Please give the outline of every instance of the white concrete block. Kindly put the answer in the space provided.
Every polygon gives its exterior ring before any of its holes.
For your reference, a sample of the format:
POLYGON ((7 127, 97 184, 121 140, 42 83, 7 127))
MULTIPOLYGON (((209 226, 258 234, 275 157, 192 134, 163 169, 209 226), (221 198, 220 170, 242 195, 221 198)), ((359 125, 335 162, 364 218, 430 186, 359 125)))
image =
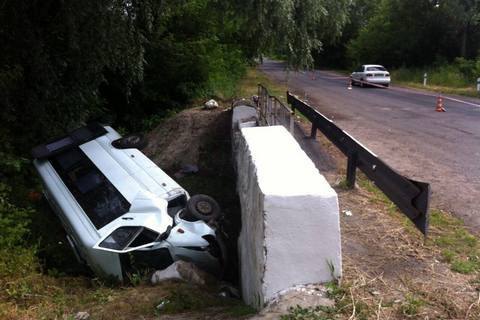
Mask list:
POLYGON ((237 142, 234 146, 238 178, 237 185, 242 211, 242 228, 239 238, 239 247, 242 293, 246 303, 260 309, 280 292, 296 285, 325 282, 341 276, 341 250, 338 201, 335 192, 295 140, 283 126, 269 127, 243 128, 237 142), (333 275, 328 265, 334 268, 333 275))
POLYGON ((256 109, 253 107, 245 105, 240 105, 233 108, 232 121, 232 128, 233 130, 237 130, 241 125, 241 124, 246 122, 250 123, 249 126, 252 126, 251 122, 257 123, 256 122, 258 118, 256 109))

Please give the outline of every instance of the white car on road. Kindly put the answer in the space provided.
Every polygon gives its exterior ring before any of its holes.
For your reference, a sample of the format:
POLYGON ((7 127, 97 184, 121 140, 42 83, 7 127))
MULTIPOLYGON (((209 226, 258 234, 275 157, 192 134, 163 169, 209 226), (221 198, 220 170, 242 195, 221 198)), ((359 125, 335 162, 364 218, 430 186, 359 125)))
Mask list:
POLYGON ((362 87, 372 84, 373 85, 379 85, 387 87, 389 86, 391 81, 389 72, 381 65, 368 64, 366 65, 362 65, 356 68, 354 72, 351 75, 351 81, 352 85, 359 85, 362 87))
POLYGON ((162 170, 137 149, 144 145, 140 136, 131 135, 123 138, 111 127, 93 123, 73 131, 68 135, 35 147, 32 151, 35 167, 41 177, 45 195, 61 222, 67 234, 67 239, 79 261, 87 264, 97 275, 114 277, 122 281, 129 270, 132 260, 154 269, 163 269, 176 260, 184 260, 193 262, 205 270, 219 274, 225 262, 225 248, 217 229, 216 221, 222 214, 216 201, 205 195, 191 196, 162 170))

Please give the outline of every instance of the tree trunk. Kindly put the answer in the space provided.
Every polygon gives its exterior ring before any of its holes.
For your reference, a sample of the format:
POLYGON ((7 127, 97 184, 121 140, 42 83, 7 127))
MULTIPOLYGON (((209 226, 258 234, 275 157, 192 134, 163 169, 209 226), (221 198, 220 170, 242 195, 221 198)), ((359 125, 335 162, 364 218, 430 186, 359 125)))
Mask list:
POLYGON ((468 38, 469 24, 467 23, 462 30, 461 41, 461 51, 460 56, 464 58, 467 58, 467 42, 468 38))

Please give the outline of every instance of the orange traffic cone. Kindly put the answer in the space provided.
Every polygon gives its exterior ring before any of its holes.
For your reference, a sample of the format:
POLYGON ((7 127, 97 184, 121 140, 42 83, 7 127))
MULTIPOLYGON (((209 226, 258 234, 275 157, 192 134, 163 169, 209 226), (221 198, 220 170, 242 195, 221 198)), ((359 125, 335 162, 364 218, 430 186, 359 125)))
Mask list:
POLYGON ((443 98, 440 96, 437 97, 437 102, 435 111, 438 112, 446 112, 445 108, 443 106, 443 98))

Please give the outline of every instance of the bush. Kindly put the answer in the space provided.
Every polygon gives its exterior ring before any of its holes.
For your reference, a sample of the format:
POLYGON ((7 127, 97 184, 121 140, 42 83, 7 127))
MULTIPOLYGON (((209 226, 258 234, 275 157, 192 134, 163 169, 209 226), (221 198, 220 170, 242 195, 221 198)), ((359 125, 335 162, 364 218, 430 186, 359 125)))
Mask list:
POLYGON ((470 87, 476 84, 476 80, 480 75, 480 56, 475 60, 469 60, 462 58, 456 58, 454 62, 450 64, 446 62, 422 69, 418 68, 401 68, 392 72, 392 77, 394 81, 422 83, 424 73, 427 72, 428 76, 428 84, 432 85, 456 88, 470 87))
POLYGON ((30 221, 31 209, 21 208, 17 207, 10 202, 8 196, 10 189, 6 184, 0 182, 0 231, 1 229, 0 238, 0 248, 9 248, 23 244, 25 236, 28 231, 28 226, 30 221))

